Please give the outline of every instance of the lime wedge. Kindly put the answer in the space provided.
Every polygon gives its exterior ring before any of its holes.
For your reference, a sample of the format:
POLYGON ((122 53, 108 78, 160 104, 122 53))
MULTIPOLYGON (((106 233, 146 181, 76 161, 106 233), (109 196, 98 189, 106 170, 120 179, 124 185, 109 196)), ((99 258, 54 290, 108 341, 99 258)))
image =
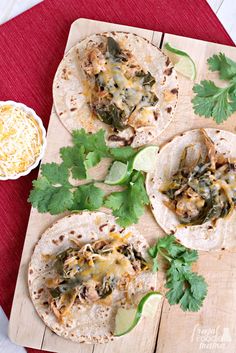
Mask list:
POLYGON ((164 52, 168 55, 174 66, 177 72, 178 72, 184 76, 192 80, 195 80, 196 76, 196 67, 194 62, 189 55, 185 52, 178 49, 174 48, 168 43, 166 43, 164 48, 164 52))
POLYGON ((116 315, 115 322, 115 327, 114 336, 121 336, 131 331, 137 324, 140 318, 138 317, 136 317, 137 309, 129 309, 119 308, 116 315))
POLYGON ((147 297, 148 298, 143 297, 142 300, 143 298, 145 302, 143 307, 142 316, 145 317, 150 318, 154 318, 155 316, 161 300, 162 299, 162 295, 160 293, 156 292, 151 292, 146 295, 147 297))
POLYGON ((115 322, 115 327, 114 336, 121 336, 129 332, 137 325, 140 320, 142 316, 147 317, 151 317, 153 318, 156 313, 156 311, 163 296, 158 292, 153 291, 146 294, 140 301, 136 309, 133 308, 129 309, 119 308, 116 315, 115 322))
POLYGON ((159 149, 159 147, 157 146, 147 146, 138 152, 135 156, 133 160, 133 169, 140 171, 146 172, 147 173, 151 172, 155 169, 155 165, 156 159, 159 149))
POLYGON ((132 171, 128 170, 128 164, 123 163, 119 161, 114 161, 109 171, 107 177, 106 175, 105 183, 111 185, 118 185, 124 183, 128 178, 132 171))

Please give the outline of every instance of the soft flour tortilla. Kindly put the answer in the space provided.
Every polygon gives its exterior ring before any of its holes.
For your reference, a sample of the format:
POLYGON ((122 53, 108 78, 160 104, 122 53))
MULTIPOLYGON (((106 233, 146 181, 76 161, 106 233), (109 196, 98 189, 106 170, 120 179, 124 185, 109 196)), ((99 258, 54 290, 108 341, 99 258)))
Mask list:
MULTIPOLYGON (((196 152, 201 150, 203 154, 207 152, 200 130, 192 130, 184 133, 174 138, 171 142, 167 144, 161 149, 157 158, 157 163, 158 167, 155 172, 147 176, 146 184, 147 190, 151 203, 153 213, 158 223, 164 230, 168 234, 173 233, 180 242, 187 247, 200 250, 213 250, 231 248, 236 247, 236 214, 235 209, 231 214, 224 218, 219 218, 214 227, 209 221, 201 225, 191 226, 180 225, 179 221, 174 212, 164 205, 163 200, 169 200, 167 196, 162 194, 159 190, 163 183, 171 178, 177 172, 182 153, 185 147, 192 144, 194 147, 192 156, 194 161, 198 153, 196 152)), ((236 157, 236 135, 230 132, 209 128, 204 129, 215 145, 216 151, 225 155, 225 157, 236 157)))
MULTIPOLYGON (((116 224, 113 216, 100 212, 85 212, 66 216, 55 223, 43 233, 34 250, 29 267, 28 274, 28 280, 30 295, 34 305, 39 315, 48 327, 57 334, 74 341, 89 343, 103 343, 113 339, 113 334, 115 315, 117 310, 116 301, 124 298, 124 294, 114 290, 113 293, 113 306, 93 304, 92 306, 85 306, 81 305, 73 308, 71 317, 66 320, 64 324, 58 322, 49 305, 49 295, 45 286, 45 279, 54 271, 52 268, 53 261, 50 257, 50 255, 59 253, 72 246, 71 239, 75 239, 83 244, 96 241, 96 240, 109 237, 110 232, 121 232, 121 236, 125 236, 129 232, 133 233, 128 239, 143 256, 147 257, 147 249, 148 245, 146 241, 138 232, 134 227, 130 227, 125 230, 116 224)), ((129 294, 134 296, 134 301, 139 300, 141 296, 151 290, 154 290, 156 285, 156 277, 150 270, 139 275, 129 287, 129 294)))
POLYGON ((169 59, 159 49, 146 39, 140 37, 135 34, 122 32, 105 32, 107 33, 95 34, 90 36, 73 47, 64 57, 59 66, 54 79, 53 88, 53 95, 56 112, 64 125, 70 131, 83 128, 88 132, 96 132, 101 128, 106 130, 107 143, 111 146, 120 146, 131 143, 131 147, 137 147, 148 143, 158 136, 168 125, 172 119, 176 105, 178 96, 178 85, 176 73, 169 59), (112 37, 119 42, 122 48, 130 50, 136 58, 138 62, 143 68, 151 73, 155 77, 156 82, 153 88, 159 100, 156 111, 157 120, 155 121, 155 125, 137 128, 135 133, 131 127, 119 132, 114 132, 112 127, 100 121, 97 117, 92 115, 84 94, 89 89, 86 81, 86 77, 80 66, 79 60, 84 56, 84 51, 88 43, 100 43, 105 40, 108 36, 112 37), (115 136, 116 141, 109 140, 110 136, 115 136))

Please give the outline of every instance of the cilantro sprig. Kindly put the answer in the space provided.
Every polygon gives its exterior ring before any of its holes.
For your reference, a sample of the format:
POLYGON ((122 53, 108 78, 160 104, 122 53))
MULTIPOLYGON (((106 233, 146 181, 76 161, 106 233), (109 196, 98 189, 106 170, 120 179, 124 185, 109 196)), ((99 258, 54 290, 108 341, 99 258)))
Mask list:
POLYGON ((41 166, 41 175, 37 180, 33 181, 33 190, 31 190, 28 201, 42 213, 48 212, 54 215, 67 211, 86 210, 96 210, 103 206, 113 209, 113 215, 117 217, 117 222, 122 226, 126 226, 138 222, 139 218, 144 212, 145 207, 149 202, 144 183, 144 177, 141 172, 133 171, 120 192, 113 192, 106 196, 102 188, 98 187, 96 182, 89 180, 89 169, 95 166, 104 158, 109 158, 113 160, 117 160, 128 163, 138 151, 128 146, 117 148, 110 148, 106 145, 105 138, 105 130, 100 130, 94 134, 86 133, 84 129, 73 131, 72 136, 73 146, 61 147, 60 151, 61 163, 46 163, 41 166), (77 186, 74 181, 87 179, 87 183, 77 186))
POLYGON ((221 87, 216 86, 214 82, 210 80, 204 80, 199 83, 201 84, 195 84, 193 88, 194 93, 196 93, 195 97, 192 100, 194 111, 198 115, 207 117, 207 118, 211 117, 219 124, 223 122, 236 111, 236 62, 235 62, 227 57, 222 53, 217 54, 219 55, 214 55, 207 60, 210 71, 218 71, 220 79, 228 82, 227 86, 221 87))
POLYGON ((196 250, 187 249, 176 241, 175 237, 171 235, 167 235, 166 237, 160 238, 154 246, 149 248, 148 252, 153 259, 153 272, 157 271, 160 267, 159 263, 161 259, 165 261, 166 265, 166 282, 165 286, 168 290, 166 296, 170 305, 179 304, 183 311, 198 311, 202 305, 207 293, 207 285, 203 277, 192 271, 191 265, 198 260, 198 254, 196 250))
POLYGON ((120 226, 125 227, 133 223, 137 223, 140 217, 144 212, 144 206, 149 204, 149 198, 148 198, 144 184, 144 177, 142 173, 134 171, 131 177, 130 181, 124 190, 120 192, 114 192, 110 194, 107 198, 105 202, 105 206, 113 210, 113 215, 118 217, 120 226))
POLYGON ((105 130, 101 129, 95 134, 86 133, 84 129, 79 130, 74 130, 72 134, 72 138, 74 145, 78 148, 83 148, 86 153, 86 156, 84 160, 85 167, 90 168, 96 166, 100 162, 102 158, 112 158, 124 162, 128 161, 132 157, 133 157, 136 152, 137 151, 129 146, 114 148, 110 148, 106 145, 105 138, 105 130))
POLYGON ((53 215, 61 213, 67 210, 81 210, 85 209, 90 210, 95 210, 99 208, 103 205, 104 191, 94 185, 94 183, 90 183, 76 187, 75 187, 68 181, 69 175, 69 168, 64 164, 48 163, 41 166, 41 177, 32 182, 34 187, 31 191, 28 201, 32 203, 33 207, 37 208, 40 213, 44 213, 48 212, 53 215))

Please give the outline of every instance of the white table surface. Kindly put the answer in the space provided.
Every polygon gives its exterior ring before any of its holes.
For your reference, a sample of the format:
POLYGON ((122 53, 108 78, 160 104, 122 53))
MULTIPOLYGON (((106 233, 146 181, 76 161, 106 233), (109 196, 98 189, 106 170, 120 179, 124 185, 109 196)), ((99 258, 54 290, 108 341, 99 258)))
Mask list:
MULTIPOLYGON (((236 0, 207 0, 210 5, 229 34, 236 44, 236 0)), ((44 0, 0 0, 0 24, 1 24, 7 21, 37 4, 44 0)), ((186 0, 186 5, 187 3, 188 0, 186 0)))
POLYGON ((2 24, 7 21, 11 19, 21 13, 29 9, 39 3, 43 1, 44 0, 0 0, 0 24, 2 24))
POLYGON ((208 0, 208 2, 214 11, 226 30, 229 34, 235 43, 236 45, 236 0, 208 0))
POLYGON ((8 335, 8 320, 6 316, 1 307, 0 308, 0 352, 3 353, 26 353, 26 350, 23 348, 14 344, 9 340, 8 335))

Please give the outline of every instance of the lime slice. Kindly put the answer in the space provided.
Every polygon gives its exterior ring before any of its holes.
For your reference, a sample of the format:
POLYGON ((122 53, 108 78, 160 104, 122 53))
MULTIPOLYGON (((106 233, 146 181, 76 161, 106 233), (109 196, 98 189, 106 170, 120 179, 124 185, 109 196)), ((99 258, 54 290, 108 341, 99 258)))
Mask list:
POLYGON ((154 317, 157 309, 162 298, 162 295, 158 292, 153 291, 146 294, 140 301, 136 309, 133 308, 129 309, 119 308, 116 315, 115 322, 115 327, 114 336, 121 336, 129 332, 137 325, 140 320, 142 316, 147 317, 154 317))
POLYGON ((105 183, 111 185, 118 185, 124 183, 128 178, 132 171, 128 170, 128 164, 123 163, 119 161, 114 161, 109 171, 107 177, 106 175, 105 183))
POLYGON ((119 308, 116 315, 115 322, 115 327, 114 336, 121 336, 131 331, 137 324, 140 318, 138 317, 136 317, 137 309, 129 309, 119 308))
POLYGON ((168 55, 172 62, 177 72, 178 72, 184 76, 191 79, 191 80, 195 80, 196 76, 196 67, 194 62, 189 55, 185 52, 178 49, 174 48, 168 43, 167 44, 166 42, 164 52, 168 55))
MULTIPOLYGON (((151 292, 146 295, 147 296, 148 296, 145 301, 143 308, 142 316, 145 317, 150 318, 154 318, 155 316, 161 300, 162 299, 162 295, 160 293, 156 292, 151 292)), ((145 299, 145 297, 141 298, 144 299, 145 299)))
POLYGON ((155 165, 157 154, 159 150, 159 147, 157 146, 147 146, 138 152, 135 156, 133 160, 133 169, 140 171, 146 172, 147 173, 151 172, 155 169, 155 165))

